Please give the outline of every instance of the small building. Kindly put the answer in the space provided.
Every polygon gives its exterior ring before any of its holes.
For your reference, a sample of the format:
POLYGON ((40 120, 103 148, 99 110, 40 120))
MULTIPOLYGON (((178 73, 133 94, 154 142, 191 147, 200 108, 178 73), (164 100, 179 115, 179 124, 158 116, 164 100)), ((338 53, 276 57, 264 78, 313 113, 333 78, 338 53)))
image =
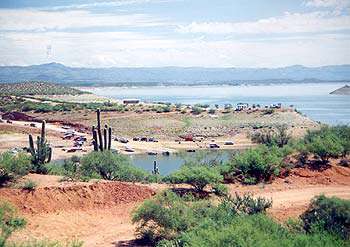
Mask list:
POLYGON ((125 105, 132 104, 139 104, 140 102, 140 100, 138 99, 124 99, 123 102, 123 104, 127 104, 125 105))

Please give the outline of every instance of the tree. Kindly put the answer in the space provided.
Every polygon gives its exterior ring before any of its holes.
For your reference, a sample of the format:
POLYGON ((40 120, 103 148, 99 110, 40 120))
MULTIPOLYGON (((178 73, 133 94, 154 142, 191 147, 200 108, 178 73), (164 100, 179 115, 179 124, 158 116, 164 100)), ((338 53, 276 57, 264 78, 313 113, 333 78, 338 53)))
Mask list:
POLYGON ((308 150, 318 156, 321 160, 323 164, 327 163, 330 157, 337 157, 341 155, 344 149, 343 148, 341 144, 341 141, 335 136, 330 134, 323 137, 319 136, 313 138, 312 142, 308 144, 308 150))
POLYGON ((177 184, 185 183, 189 184, 194 187, 198 191, 202 191, 208 184, 213 185, 221 182, 223 179, 218 170, 218 169, 200 165, 192 166, 183 165, 179 170, 171 174, 164 179, 172 183, 177 184))

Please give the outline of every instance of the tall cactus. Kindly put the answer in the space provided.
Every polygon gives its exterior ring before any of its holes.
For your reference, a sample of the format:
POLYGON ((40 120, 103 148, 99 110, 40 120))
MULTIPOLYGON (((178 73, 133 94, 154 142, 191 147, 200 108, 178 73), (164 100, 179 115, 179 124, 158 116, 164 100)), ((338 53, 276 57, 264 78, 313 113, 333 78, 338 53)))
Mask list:
POLYGON ((35 172, 43 173, 45 169, 43 165, 50 162, 52 157, 52 149, 48 143, 46 139, 46 135, 45 126, 46 125, 45 121, 42 122, 41 135, 37 137, 36 143, 36 147, 35 149, 34 143, 33 136, 29 134, 29 150, 32 157, 32 161, 33 167, 35 172))
POLYGON ((152 174, 157 175, 159 175, 160 171, 159 173, 159 168, 156 161, 154 161, 153 165, 153 169, 152 174))
POLYGON ((94 151, 100 151, 109 150, 111 149, 112 137, 112 128, 105 125, 103 131, 101 128, 101 116, 100 109, 97 109, 96 113, 97 115, 97 130, 94 125, 93 127, 92 125, 92 132, 94 151))

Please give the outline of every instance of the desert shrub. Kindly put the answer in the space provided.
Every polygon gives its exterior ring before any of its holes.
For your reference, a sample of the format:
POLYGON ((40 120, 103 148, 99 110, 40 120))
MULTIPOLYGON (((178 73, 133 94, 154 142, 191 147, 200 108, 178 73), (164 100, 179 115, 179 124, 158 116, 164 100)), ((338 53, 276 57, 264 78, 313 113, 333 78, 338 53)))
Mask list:
POLYGON ((327 163, 329 159, 329 158, 333 157, 335 158, 341 155, 343 151, 343 146, 342 148, 341 141, 336 136, 332 135, 327 135, 323 137, 319 136, 318 136, 312 139, 312 142, 307 144, 308 148, 309 152, 310 152, 316 155, 321 159, 322 163, 327 163))
POLYGON ((216 183, 218 184, 213 184, 212 187, 214 194, 216 194, 218 196, 224 196, 228 194, 228 189, 226 185, 225 187, 225 185, 221 183, 216 183))
POLYGON ((267 145, 267 146, 271 146, 276 145, 279 147, 283 147, 283 146, 287 145, 291 138, 290 134, 288 133, 288 129, 287 125, 279 125, 274 128, 276 129, 270 129, 262 131, 259 131, 253 134, 251 138, 254 142, 267 145))
POLYGON ((187 197, 183 198, 170 191, 164 191, 151 199, 145 201, 134 213, 133 218, 133 222, 137 224, 137 231, 139 236, 145 241, 149 241, 159 247, 180 246, 216 247, 226 246, 259 247, 263 246, 270 247, 295 247, 304 246, 308 247, 341 246, 347 246, 345 241, 336 236, 326 232, 315 232, 307 234, 295 225, 292 230, 288 227, 279 224, 263 213, 271 205, 268 200, 262 199, 255 199, 249 195, 233 198, 227 197, 216 205, 207 200, 201 200, 197 201, 192 198, 187 197))
POLYGON ((102 152, 92 152, 84 156, 81 160, 80 164, 80 168, 82 176, 91 177, 98 177, 109 180, 130 181, 144 181, 147 176, 147 172, 143 170, 132 165, 130 161, 127 156, 116 154, 107 150, 102 152))
POLYGON ((329 198, 322 195, 314 198, 308 208, 303 214, 301 218, 304 224, 304 228, 308 233, 315 229, 321 230, 325 230, 331 233, 336 234, 345 239, 350 239, 350 200, 345 200, 335 197, 329 198))
POLYGON ((272 207, 272 200, 266 199, 262 197, 260 197, 254 198, 251 194, 247 193, 243 195, 242 196, 237 193, 236 192, 235 196, 228 196, 224 199, 225 201, 229 206, 231 208, 236 212, 239 213, 248 214, 248 215, 260 213, 265 213, 268 208, 272 207))
POLYGON ((344 158, 350 151, 350 127, 345 125, 343 126, 337 126, 331 127, 325 126, 318 130, 308 131, 306 136, 304 138, 304 143, 309 146, 310 151, 318 155, 325 163, 329 157, 336 157, 342 155, 344 158), (329 152, 326 152, 326 149, 329 149, 329 152), (322 155, 323 159, 319 156, 322 155))
POLYGON ((232 160, 229 161, 224 172, 224 176, 226 177, 230 176, 244 183, 249 184, 255 184, 264 181, 268 181, 274 177, 272 176, 278 175, 282 164, 283 157, 278 149, 270 149, 265 146, 260 146, 260 147, 248 150, 242 153, 235 155, 232 160))
POLYGON ((212 108, 208 110, 208 113, 211 114, 215 114, 216 111, 217 110, 212 108))
POLYGON ((211 106, 208 104, 195 104, 194 107, 205 108, 203 109, 208 108, 211 106))
POLYGON ((205 110, 202 108, 197 106, 193 106, 195 107, 192 107, 192 113, 196 115, 202 114, 201 113, 205 110))
POLYGON ((282 226, 267 216, 262 214, 256 214, 254 215, 240 215, 234 217, 225 224, 215 222, 217 221, 211 220, 201 221, 197 226, 184 233, 174 241, 163 242, 161 246, 180 246, 203 247, 239 246, 246 247, 297 247, 301 246, 306 247, 322 247, 326 246, 333 247, 346 246, 345 242, 333 236, 326 233, 309 234, 299 233, 292 233, 282 226), (178 245, 170 245, 175 243, 178 245))
POLYGON ((32 180, 28 180, 26 181, 25 181, 23 185, 20 187, 24 190, 33 191, 36 189, 37 185, 38 184, 34 181, 32 180))
POLYGON ((263 112, 264 115, 270 115, 274 113, 276 111, 273 109, 265 109, 263 112))
MULTIPOLYGON (((61 164, 53 163, 55 162, 51 162, 46 164, 45 165, 47 169, 47 173, 51 175, 55 175, 64 176, 66 172, 66 171, 62 165, 61 164)), ((66 162, 65 160, 64 162, 66 162)))
POLYGON ((346 157, 345 156, 350 153, 350 127, 345 125, 341 126, 335 126, 331 128, 331 130, 340 140, 343 150, 342 156, 346 157))
POLYGON ((16 154, 11 154, 10 152, 6 152, 2 154, 0 154, 0 186, 6 183, 7 182, 25 175, 28 174, 31 168, 31 160, 29 156, 24 153, 21 152, 16 154))
POLYGON ((162 239, 172 239, 178 236, 178 234, 189 229, 197 223, 199 218, 205 216, 205 212, 210 206, 209 202, 201 201, 191 201, 191 203, 178 196, 174 192, 168 191, 164 191, 158 194, 153 198, 145 201, 134 213, 132 220, 133 222, 138 224, 137 231, 138 235, 146 241, 154 243, 162 239))
POLYGON ((213 185, 221 182, 223 179, 218 169, 205 166, 198 165, 194 166, 183 165, 180 169, 174 172, 168 176, 164 178, 165 181, 170 182, 174 184, 180 184, 185 183, 189 184, 194 187, 198 191, 203 191, 204 187, 208 185, 213 185))
POLYGON ((4 202, 0 202, 0 247, 4 247, 7 246, 7 241, 13 232, 24 227, 26 225, 26 221, 18 216, 16 210, 13 206, 8 203, 4 202))

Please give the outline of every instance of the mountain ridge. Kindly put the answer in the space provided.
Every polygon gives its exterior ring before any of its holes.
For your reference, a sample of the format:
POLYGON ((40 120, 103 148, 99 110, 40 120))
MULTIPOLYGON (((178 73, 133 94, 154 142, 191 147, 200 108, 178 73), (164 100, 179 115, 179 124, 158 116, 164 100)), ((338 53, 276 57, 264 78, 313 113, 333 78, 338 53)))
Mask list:
POLYGON ((139 83, 147 85, 156 83, 161 84, 198 84, 243 83, 246 81, 254 82, 261 81, 280 81, 284 82, 303 81, 313 81, 317 82, 328 81, 350 81, 350 65, 330 65, 318 67, 307 67, 302 65, 298 65, 276 68, 250 68, 232 67, 228 68, 186 67, 166 66, 168 67, 115 67, 99 68, 71 67, 58 63, 53 63, 25 66, 0 66, 0 82, 5 82, 9 83, 13 82, 34 81, 50 81, 60 83, 84 85, 93 85, 128 84, 139 83))

